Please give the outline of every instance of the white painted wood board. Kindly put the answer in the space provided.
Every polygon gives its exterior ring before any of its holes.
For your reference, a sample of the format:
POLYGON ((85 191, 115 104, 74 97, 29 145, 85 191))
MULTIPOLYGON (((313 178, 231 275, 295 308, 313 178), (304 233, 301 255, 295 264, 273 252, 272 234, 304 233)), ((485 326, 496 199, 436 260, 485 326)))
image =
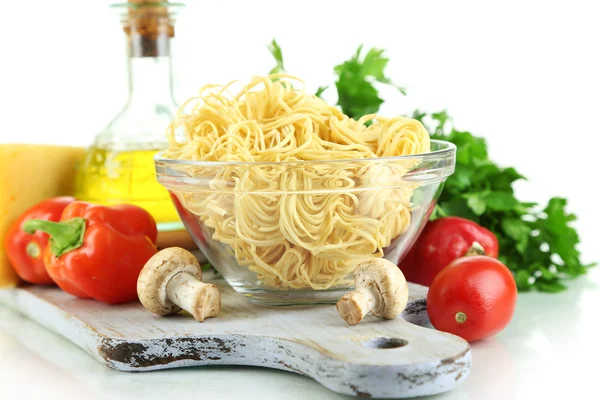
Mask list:
POLYGON ((425 306, 426 287, 410 284, 409 304, 399 319, 386 321, 368 315, 358 326, 348 326, 337 313, 335 305, 298 308, 261 306, 252 304, 243 296, 234 292, 224 281, 216 280, 222 292, 222 312, 218 318, 212 318, 200 323, 184 313, 167 317, 160 317, 150 314, 138 302, 116 306, 109 306, 90 300, 77 299, 55 288, 37 286, 0 290, 0 303, 21 312, 45 327, 65 337, 110 368, 131 372, 205 365, 248 365, 281 369, 309 376, 334 392, 363 397, 396 398, 429 395, 450 390, 467 378, 471 367, 471 354, 469 344, 458 337, 430 329, 425 306), (391 345, 403 345, 395 348, 377 348, 391 345))

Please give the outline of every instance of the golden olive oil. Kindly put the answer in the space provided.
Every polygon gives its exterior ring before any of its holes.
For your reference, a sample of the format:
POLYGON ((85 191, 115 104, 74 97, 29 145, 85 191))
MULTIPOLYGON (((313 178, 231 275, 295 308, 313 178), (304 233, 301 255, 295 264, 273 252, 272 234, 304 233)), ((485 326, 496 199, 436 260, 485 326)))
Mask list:
POLYGON ((153 157, 160 150, 137 150, 121 152, 93 147, 87 153, 79 168, 76 183, 76 197, 79 199, 105 205, 122 203, 133 204, 146 209, 155 219, 159 223, 180 223, 180 220, 168 193, 166 189, 157 182, 153 157))

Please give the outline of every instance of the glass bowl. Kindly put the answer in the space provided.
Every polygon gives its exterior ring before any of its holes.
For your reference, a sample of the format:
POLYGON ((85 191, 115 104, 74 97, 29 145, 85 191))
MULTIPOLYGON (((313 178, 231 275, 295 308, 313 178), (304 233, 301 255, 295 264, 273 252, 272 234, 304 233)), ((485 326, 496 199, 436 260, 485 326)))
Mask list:
POLYGON ((245 295, 253 302, 268 305, 303 305, 335 303, 344 294, 353 289, 353 270, 360 260, 375 257, 383 257, 396 264, 403 258, 421 232, 433 209, 447 178, 454 172, 456 148, 451 142, 431 141, 431 152, 418 155, 349 160, 277 162, 215 162, 166 159, 160 153, 155 156, 157 179, 169 192, 184 225, 211 264, 236 291, 245 295))

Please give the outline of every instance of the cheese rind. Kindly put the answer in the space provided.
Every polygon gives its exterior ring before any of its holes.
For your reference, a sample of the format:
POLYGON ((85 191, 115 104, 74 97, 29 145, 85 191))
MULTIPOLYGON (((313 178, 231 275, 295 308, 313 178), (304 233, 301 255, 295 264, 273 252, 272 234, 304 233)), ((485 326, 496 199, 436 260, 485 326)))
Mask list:
POLYGON ((11 144, 0 144, 0 288, 16 286, 19 280, 6 258, 4 247, 5 234, 11 223, 30 207, 47 198, 65 195, 73 195, 73 187, 75 178, 76 166, 83 158, 85 149, 80 147, 67 147, 51 145, 11 144))

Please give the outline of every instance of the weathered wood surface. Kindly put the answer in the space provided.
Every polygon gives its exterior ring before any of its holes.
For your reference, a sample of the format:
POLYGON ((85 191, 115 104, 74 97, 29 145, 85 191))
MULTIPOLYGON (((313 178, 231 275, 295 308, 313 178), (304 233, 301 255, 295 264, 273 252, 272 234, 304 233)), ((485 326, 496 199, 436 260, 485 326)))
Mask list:
POLYGON ((281 369, 309 376, 335 392, 364 397, 409 397, 433 394, 450 390, 466 378, 471 368, 471 353, 468 343, 457 337, 420 326, 428 326, 425 304, 426 288, 411 284, 409 303, 401 318, 387 322, 368 315, 358 326, 350 327, 339 317, 334 305, 303 308, 278 308, 253 305, 222 281, 215 281, 222 291, 222 313, 218 318, 199 323, 189 316, 182 314, 160 318, 149 313, 138 303, 110 307, 91 300, 77 299, 55 288, 33 287, 0 290, 0 302, 21 312, 42 325, 66 337, 108 367, 123 371, 141 371, 203 365, 249 365, 281 369))

